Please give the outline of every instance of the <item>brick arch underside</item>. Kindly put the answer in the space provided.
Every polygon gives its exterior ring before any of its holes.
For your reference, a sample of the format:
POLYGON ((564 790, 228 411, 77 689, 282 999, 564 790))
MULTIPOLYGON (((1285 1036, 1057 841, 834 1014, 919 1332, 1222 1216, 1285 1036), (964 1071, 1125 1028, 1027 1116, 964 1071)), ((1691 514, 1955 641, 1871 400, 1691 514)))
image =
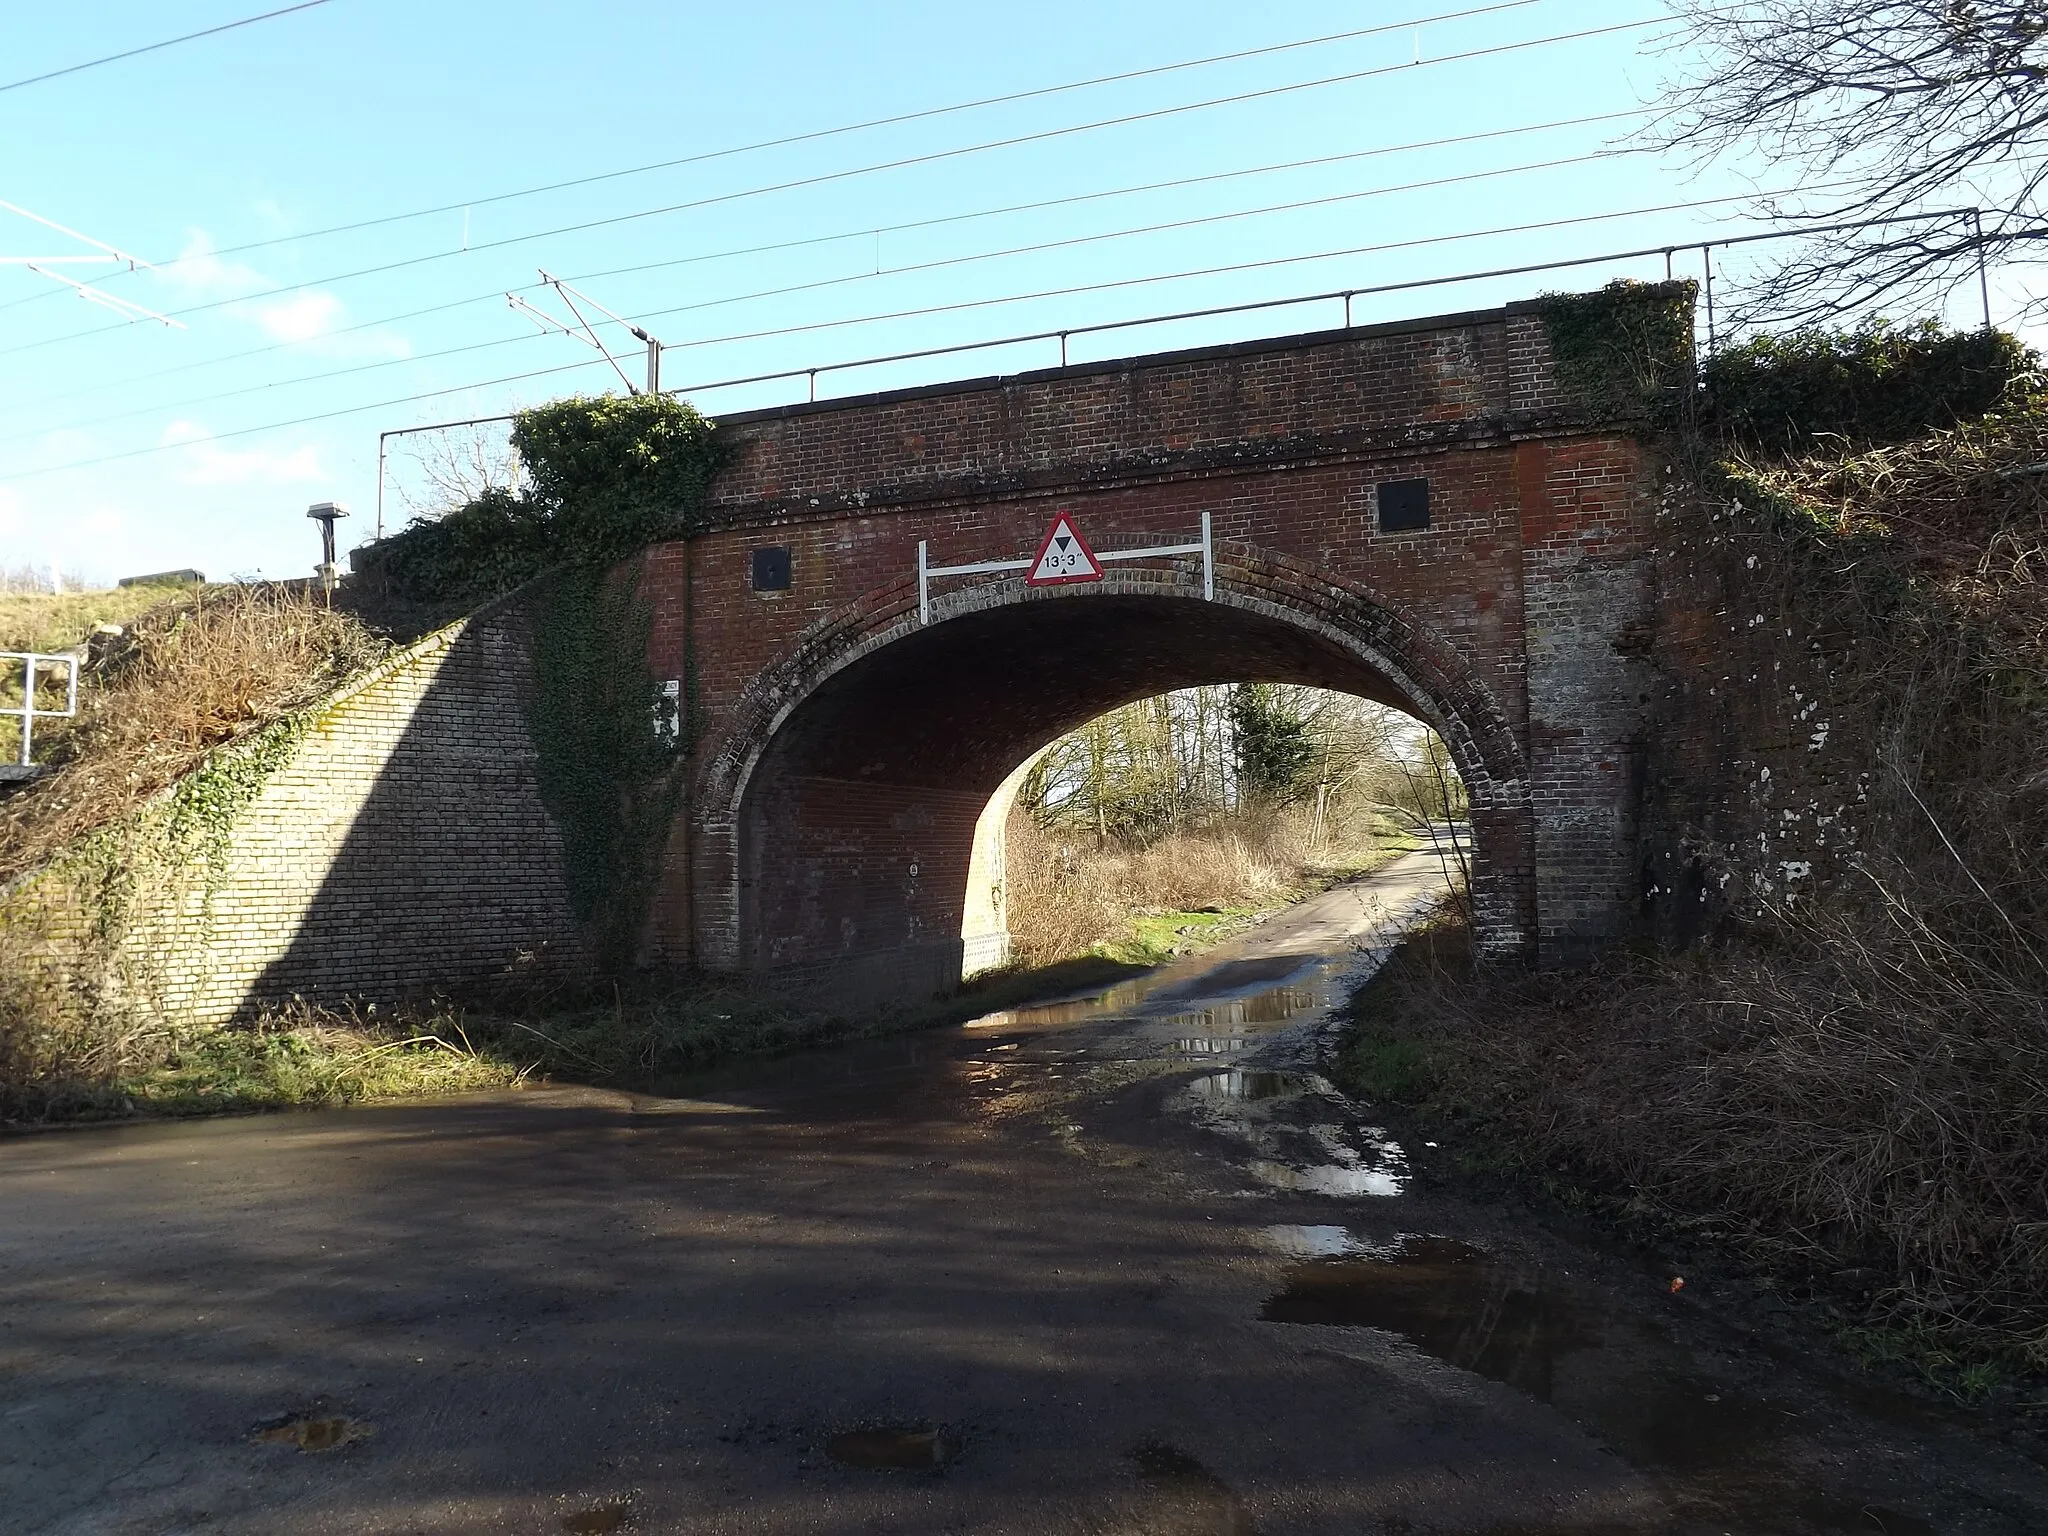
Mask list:
POLYGON ((886 587, 814 627, 793 655, 755 680, 700 788, 700 911, 699 952, 713 964, 878 995, 930 993, 958 981, 963 955, 961 925, 977 819, 1009 773, 1053 739, 1118 705, 1181 687, 1243 681, 1296 682, 1375 699, 1429 722, 1445 739, 1471 792, 1475 838, 1473 908, 1481 942, 1491 953, 1526 952, 1535 933, 1529 786, 1518 739, 1496 699, 1441 636, 1362 589, 1265 554, 1227 546, 1219 551, 1215 599, 1203 598, 1198 570, 1116 569, 1098 585, 1033 590, 1012 579, 937 596, 929 624, 919 625, 913 590, 886 587))

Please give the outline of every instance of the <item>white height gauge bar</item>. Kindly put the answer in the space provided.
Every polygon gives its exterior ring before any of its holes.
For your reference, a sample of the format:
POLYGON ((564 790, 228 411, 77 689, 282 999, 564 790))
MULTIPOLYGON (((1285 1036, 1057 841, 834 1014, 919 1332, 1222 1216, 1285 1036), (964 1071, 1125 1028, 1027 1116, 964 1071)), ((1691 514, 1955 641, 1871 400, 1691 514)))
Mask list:
MULTIPOLYGON (((938 578, 996 574, 1029 570, 1035 563, 1029 559, 986 561, 947 566, 935 566, 930 563, 928 541, 920 540, 917 547, 917 565, 920 625, 930 623, 929 583, 938 578)), ((1214 568, 1211 512, 1204 510, 1201 515, 1200 538, 1194 542, 1148 546, 1134 549, 1094 552, 1098 562, 1125 561, 1199 553, 1203 562, 1203 595, 1206 600, 1214 599, 1214 568)))

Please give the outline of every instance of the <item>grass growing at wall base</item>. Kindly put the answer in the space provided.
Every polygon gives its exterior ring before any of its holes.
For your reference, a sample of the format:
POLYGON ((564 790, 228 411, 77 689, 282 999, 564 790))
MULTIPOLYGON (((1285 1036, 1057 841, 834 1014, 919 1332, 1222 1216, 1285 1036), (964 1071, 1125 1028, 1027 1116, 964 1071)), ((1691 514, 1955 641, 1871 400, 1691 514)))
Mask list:
POLYGON ((118 1085, 124 1112, 169 1116, 293 1108, 328 1107, 406 1097, 472 1092, 513 1086, 526 1075, 520 1067, 470 1044, 457 1017, 443 1013, 401 1021, 396 1029, 378 1029, 359 1016, 325 1014, 302 1007, 252 1028, 219 1030, 195 1040, 160 1065, 118 1085))
POLYGON ((982 974, 947 998, 852 1016, 806 1007, 769 993, 708 981, 694 986, 526 1008, 465 1008, 441 1002, 398 1009, 325 1009, 302 1003, 184 1041, 153 1065, 108 1080, 55 1083, 16 1112, 40 1124, 322 1108, 513 1088, 551 1080, 657 1092, 663 1083, 723 1063, 944 1026, 1048 997, 1098 991, 1143 973, 1146 966, 1090 955, 1038 968, 1007 967, 982 974))
POLYGON ((1859 958, 1818 959, 1789 940, 1673 956, 1619 948, 1585 971, 1538 972, 1476 968, 1465 928, 1447 921, 1413 936, 1347 1006, 1346 1026, 1326 1063, 1332 1080, 1365 1102, 1414 1116, 1443 1146, 1440 1169, 1457 1179, 1601 1220, 1620 1235, 1686 1250, 1793 1304, 1868 1369, 1902 1369, 1961 1401, 1978 1401, 2048 1379, 2048 1319, 2038 1246, 2014 1215, 2034 1202, 2044 1158, 2024 1130, 2048 1077, 2040 1045, 2013 1031, 1980 1041, 1981 1022, 1933 1008, 1881 1016, 1839 982, 1857 975, 1859 958))

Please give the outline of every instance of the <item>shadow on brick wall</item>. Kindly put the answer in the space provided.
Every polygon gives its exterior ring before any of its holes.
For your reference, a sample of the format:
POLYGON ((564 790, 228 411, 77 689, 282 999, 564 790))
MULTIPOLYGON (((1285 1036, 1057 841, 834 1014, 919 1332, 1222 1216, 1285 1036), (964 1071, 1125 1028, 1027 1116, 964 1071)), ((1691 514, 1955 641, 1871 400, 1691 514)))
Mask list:
POLYGON ((249 983, 243 1007, 303 996, 380 1000, 574 972, 583 951, 564 884, 561 839, 541 800, 524 707, 531 674, 525 618, 516 607, 499 607, 340 702, 317 723, 293 764, 265 791, 262 824, 250 832, 276 842, 267 859, 261 849, 242 850, 289 882, 293 868, 323 869, 287 946, 249 983))

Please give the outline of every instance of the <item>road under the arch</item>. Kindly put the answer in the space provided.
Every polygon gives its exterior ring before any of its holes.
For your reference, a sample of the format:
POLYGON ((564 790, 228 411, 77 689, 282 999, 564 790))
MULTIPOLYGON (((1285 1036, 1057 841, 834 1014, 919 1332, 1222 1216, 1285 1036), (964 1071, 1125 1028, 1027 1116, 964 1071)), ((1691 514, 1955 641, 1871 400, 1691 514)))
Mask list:
MULTIPOLYGON (((1429 700, 1406 697, 1393 677, 1332 635, 1280 614, 1157 594, 1120 593, 1002 604, 912 631, 856 658, 818 684, 781 722, 751 773, 741 823, 741 968, 772 974, 783 987, 913 998, 937 993, 1006 955, 968 947, 969 917, 987 890, 974 871, 990 837, 1001 837, 1001 810, 989 822, 991 795, 1045 745, 1113 708, 1169 689, 1243 680, 1285 682, 1338 690, 1432 718, 1429 700)), ((1496 891, 1495 865, 1512 863, 1519 848, 1485 820, 1484 804, 1475 818, 1486 828, 1474 858, 1477 889, 1496 891)), ((1481 764, 1466 763, 1479 785, 1475 801, 1488 793, 1481 764)))
POLYGON ((45 1134, 0 1144, 0 1523, 10 1532, 1089 1532, 1118 1533, 2017 1532, 2044 1528, 2048 1478, 1919 1407, 1853 1393, 1752 1341, 1744 1311, 1701 1276, 1674 1300, 1657 1259, 1618 1259, 1444 1192, 1429 1170, 1452 1151, 1394 1134, 1315 1075, 1330 1007, 1397 926, 1444 890, 1443 864, 1423 852, 1275 917, 1243 939, 1108 995, 984 1018, 964 1027, 728 1071, 649 1096, 566 1088, 399 1107, 45 1134))

